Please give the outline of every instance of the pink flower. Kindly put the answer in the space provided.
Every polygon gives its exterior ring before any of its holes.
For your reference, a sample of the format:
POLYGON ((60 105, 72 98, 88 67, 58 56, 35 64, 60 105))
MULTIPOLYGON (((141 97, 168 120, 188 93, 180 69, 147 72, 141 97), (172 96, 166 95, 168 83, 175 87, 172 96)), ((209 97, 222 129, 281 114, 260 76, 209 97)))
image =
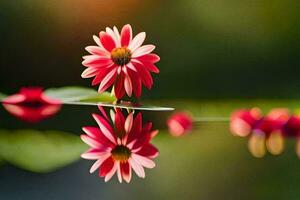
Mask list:
POLYGON ((167 125, 169 129, 169 132, 174 136, 181 136, 187 133, 192 130, 193 122, 193 120, 189 113, 183 112, 178 112, 172 115, 171 115, 167 121, 167 125))
POLYGON ((284 126, 288 120, 290 116, 289 111, 286 109, 278 108, 274 108, 276 109, 272 109, 267 115, 256 122, 254 127, 252 131, 258 133, 264 134, 268 138, 271 134, 280 132, 281 133, 284 126))
POLYGON ((251 154, 256 157, 263 157, 267 150, 274 155, 278 155, 282 153, 284 149, 284 137, 292 137, 298 140, 296 148, 296 153, 300 158, 300 117, 298 116, 291 115, 288 109, 284 108, 275 108, 270 111, 266 116, 262 116, 260 112, 249 110, 240 110, 233 113, 231 119, 231 131, 236 135, 242 136, 246 136, 250 135, 248 143, 248 147, 251 154))
POLYGON ((262 117, 260 109, 256 108, 253 108, 249 110, 243 109, 238 110, 232 113, 230 120, 230 129, 233 135, 235 135, 243 137, 248 136, 252 131, 256 124, 262 117))
POLYGON ((36 87, 30 87, 26 88, 21 88, 19 93, 11 95, 5 98, 2 102, 5 109, 10 113, 16 117, 28 122, 38 122, 44 119, 54 115, 59 111, 61 107, 61 103, 59 100, 53 99, 44 95, 42 88, 36 87))
MULTIPOLYGON (((101 116, 97 114, 92 114, 99 127, 83 127, 83 130, 86 134, 81 135, 81 139, 90 146, 90 149, 86 152, 82 154, 82 158, 96 161, 92 166, 90 170, 91 174, 99 168, 99 176, 104 178, 105 181, 109 181, 116 172, 119 182, 122 182, 123 178, 126 182, 130 182, 132 173, 131 168, 141 178, 145 177, 144 167, 149 168, 155 167, 155 164, 152 159, 158 156, 158 151, 149 141, 159 132, 156 130, 152 131, 152 122, 146 123, 143 127, 142 122, 142 114, 138 113, 134 118, 133 113, 129 113, 126 119, 120 109, 116 109, 116 113, 111 112, 111 122, 105 113, 101 116)), ((100 111, 104 111, 101 107, 100 111)))
POLYGON ((284 149, 284 137, 282 133, 282 129, 284 125, 286 122, 286 120, 284 120, 283 116, 277 115, 279 116, 272 116, 272 110, 271 113, 259 120, 253 129, 248 142, 248 146, 249 150, 254 157, 263 157, 266 152, 266 148, 272 155, 277 155, 281 154, 284 149))
POLYGON ((81 63, 88 68, 81 74, 82 78, 88 78, 95 77, 92 83, 92 85, 100 84, 99 89, 100 93, 106 90, 113 85, 114 93, 118 99, 122 98, 126 94, 131 97, 133 92, 136 97, 140 97, 142 90, 142 83, 146 88, 151 89, 153 82, 150 72, 159 73, 158 69, 155 65, 160 59, 158 55, 151 53, 155 48, 155 46, 150 44, 146 45, 142 45, 146 36, 145 32, 138 33, 133 39, 132 28, 128 23, 122 29, 120 34, 116 27, 110 28, 106 27, 106 32, 100 31, 99 38, 96 36, 93 37, 97 45, 98 46, 89 46, 85 48, 91 55, 84 56, 84 61, 81 63))

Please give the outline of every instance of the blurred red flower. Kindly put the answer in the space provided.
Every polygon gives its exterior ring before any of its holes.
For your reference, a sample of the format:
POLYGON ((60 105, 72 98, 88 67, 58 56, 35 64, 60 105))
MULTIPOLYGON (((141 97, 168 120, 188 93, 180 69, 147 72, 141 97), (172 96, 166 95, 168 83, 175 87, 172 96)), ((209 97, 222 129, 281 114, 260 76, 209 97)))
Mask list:
MULTIPOLYGON (((242 109, 237 111, 232 114, 231 119, 230 125, 231 131, 234 135, 243 136, 250 136, 248 143, 249 150, 253 156, 258 157, 263 157, 266 152, 266 148, 272 155, 279 155, 284 149, 284 137, 295 137, 299 142, 300 132, 300 117, 298 116, 291 115, 288 109, 282 108, 277 108, 273 109, 266 115, 262 117, 260 110, 256 109, 246 110, 242 109)), ((300 142, 297 143, 296 152, 300 158, 300 142)))
POLYGON ((193 120, 190 114, 186 112, 177 112, 170 116, 167 121, 167 125, 169 129, 170 134, 177 137, 185 134, 192 130, 193 124, 193 120))
POLYGON ((22 87, 19 93, 11 95, 2 100, 2 104, 7 111, 14 116, 22 120, 33 123, 38 122, 49 117, 55 115, 59 111, 61 107, 61 101, 46 96, 43 92, 42 88, 38 87, 22 87))
POLYGON ((230 129, 233 135, 235 135, 243 137, 248 136, 252 131, 256 124, 262 117, 261 110, 258 108, 253 108, 249 110, 245 109, 241 109, 236 111, 232 113, 230 120, 230 129))

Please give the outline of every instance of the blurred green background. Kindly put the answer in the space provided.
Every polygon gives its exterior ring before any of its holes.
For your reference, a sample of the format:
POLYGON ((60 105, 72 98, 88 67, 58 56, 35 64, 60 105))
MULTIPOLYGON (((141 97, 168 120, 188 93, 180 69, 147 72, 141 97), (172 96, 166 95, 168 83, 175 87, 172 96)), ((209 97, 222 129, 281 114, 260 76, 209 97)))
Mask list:
POLYGON ((89 0, 20 0, 16 1, 2 0, 0 4, 0 34, 1 38, 0 81, 1 91, 9 93, 14 92, 21 86, 28 85, 37 85, 48 87, 70 85, 79 85, 90 86, 90 80, 82 80, 80 75, 84 68, 81 64, 85 46, 93 44, 92 35, 96 34, 107 26, 117 25, 119 28, 126 23, 132 24, 135 34, 141 31, 147 31, 146 43, 154 43, 157 47, 156 52, 162 57, 158 65, 161 71, 159 75, 154 75, 155 81, 153 90, 144 93, 146 98, 200 97, 209 98, 264 97, 272 98, 289 97, 300 97, 299 63, 300 41, 300 5, 298 0, 246 0, 242 1, 234 0, 89 0))

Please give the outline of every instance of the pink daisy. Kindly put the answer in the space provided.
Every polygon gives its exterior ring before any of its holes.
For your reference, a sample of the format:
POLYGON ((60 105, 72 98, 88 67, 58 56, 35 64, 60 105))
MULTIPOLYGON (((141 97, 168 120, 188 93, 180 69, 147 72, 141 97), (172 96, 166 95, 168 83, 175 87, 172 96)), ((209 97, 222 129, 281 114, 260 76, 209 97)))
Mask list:
POLYGON ((46 96, 43 92, 42 88, 38 87, 26 87, 21 88, 19 93, 11 95, 2 100, 4 107, 8 112, 16 117, 25 121, 35 123, 33 122, 38 122, 44 119, 54 115, 61 109, 61 101, 46 96))
POLYGON ((92 166, 90 170, 91 174, 99 168, 99 176, 104 178, 105 182, 111 179, 116 172, 119 182, 122 182, 123 178, 126 182, 130 182, 131 178, 132 170, 141 178, 145 177, 144 167, 149 168, 155 167, 155 164, 152 159, 158 156, 158 151, 149 141, 159 132, 156 130, 152 131, 152 122, 146 123, 143 127, 142 122, 142 114, 138 113, 134 118, 133 113, 129 113, 126 119, 120 109, 116 109, 116 112, 111 112, 111 121, 107 116, 101 107, 100 107, 103 117, 97 114, 92 114, 99 127, 83 127, 83 130, 86 134, 81 135, 81 139, 90 146, 90 149, 86 152, 82 154, 82 158, 96 161, 92 166))
POLYGON ((133 39, 132 28, 128 23, 122 29, 120 34, 116 27, 110 28, 106 27, 106 32, 102 31, 99 34, 99 39, 97 36, 93 36, 97 46, 89 46, 85 48, 91 55, 84 56, 82 64, 88 68, 81 74, 82 78, 88 78, 95 77, 92 83, 92 85, 100 84, 99 89, 100 93, 107 90, 109 87, 113 86, 114 93, 118 99, 122 98, 126 92, 129 97, 131 97, 133 92, 136 97, 140 97, 142 90, 142 83, 146 88, 151 89, 153 82, 150 72, 159 73, 158 69, 155 65, 160 59, 158 55, 151 53, 155 48, 155 46, 151 44, 146 45, 142 45, 146 36, 145 32, 138 33, 133 39))

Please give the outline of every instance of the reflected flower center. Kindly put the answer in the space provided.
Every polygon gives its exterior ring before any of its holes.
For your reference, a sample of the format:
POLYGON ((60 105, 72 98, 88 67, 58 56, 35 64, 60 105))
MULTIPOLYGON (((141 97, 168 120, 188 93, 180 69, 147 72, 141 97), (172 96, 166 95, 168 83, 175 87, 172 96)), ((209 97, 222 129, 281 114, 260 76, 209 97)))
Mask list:
POLYGON ((116 160, 123 162, 127 161, 130 157, 131 156, 131 152, 130 149, 123 145, 119 145, 115 147, 111 152, 113 159, 116 160))
POLYGON ((45 106, 45 103, 38 101, 24 101, 26 102, 22 102, 17 105, 28 107, 35 108, 39 108, 43 106, 44 104, 45 106))
POLYGON ((111 58, 115 64, 120 65, 118 66, 123 66, 129 63, 131 59, 131 54, 130 50, 125 47, 118 47, 120 48, 116 48, 112 50, 111 54, 111 58))

